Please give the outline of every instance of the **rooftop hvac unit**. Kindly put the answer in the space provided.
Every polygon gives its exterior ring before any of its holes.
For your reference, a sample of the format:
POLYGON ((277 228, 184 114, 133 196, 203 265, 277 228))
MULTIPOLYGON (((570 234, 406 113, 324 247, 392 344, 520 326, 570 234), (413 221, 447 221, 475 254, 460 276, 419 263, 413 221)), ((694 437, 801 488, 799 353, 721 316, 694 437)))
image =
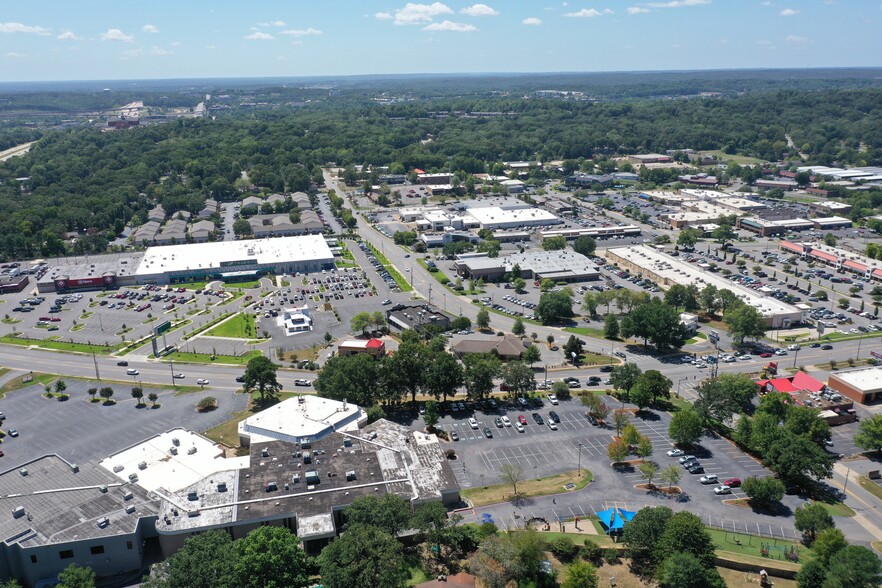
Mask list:
POLYGON ((71 464, 71 471, 74 473, 78 473, 79 471, 79 466, 76 464, 71 464))
POLYGON ((125 508, 125 512, 128 514, 132 514, 136 512, 136 507, 134 504, 130 504, 125 508))
POLYGON ((187 454, 190 455, 197 453, 197 448, 194 446, 193 446, 187 450, 187 454))
POLYGON ((102 529, 108 526, 110 522, 108 517, 103 517, 97 521, 97 526, 102 529))
POLYGON ((100 493, 106 493, 107 491, 108 490, 106 485, 100 485, 98 488, 100 493))
POLYGON ((120 464, 117 465, 113 467, 113 471, 114 473, 118 473, 124 470, 124 466, 120 464))
POLYGON ((25 515, 26 512, 24 507, 22 506, 17 506, 12 512, 13 517, 15 518, 19 518, 25 515))
POLYGON ((261 452, 262 457, 269 457, 269 453, 268 448, 263 448, 261 452))
POLYGON ((19 471, 20 475, 25 476, 29 475, 28 474, 28 470, 25 468, 20 468, 19 471))
POLYGON ((197 501, 199 498, 198 493, 195 491, 189 491, 187 497, 188 501, 197 501))
POLYGON ((147 463, 144 461, 143 461, 138 464, 138 468, 141 470, 145 470, 147 467, 147 463))
POLYGON ((138 480, 139 479, 137 474, 135 473, 133 473, 128 476, 129 481, 133 483, 137 482, 138 480))
POLYGON ((178 450, 177 447, 173 446, 170 449, 170 454, 172 455, 176 455, 178 454, 178 450))
POLYGON ((217 484, 217 491, 220 492, 226 492, 227 490, 227 486, 225 482, 221 482, 217 484))
POLYGON ((178 438, 173 438, 172 441, 173 445, 178 446, 180 445, 180 442, 178 438))
POLYGON ((188 517, 195 517, 200 516, 200 511, 198 510, 191 510, 193 511, 188 511, 188 517))

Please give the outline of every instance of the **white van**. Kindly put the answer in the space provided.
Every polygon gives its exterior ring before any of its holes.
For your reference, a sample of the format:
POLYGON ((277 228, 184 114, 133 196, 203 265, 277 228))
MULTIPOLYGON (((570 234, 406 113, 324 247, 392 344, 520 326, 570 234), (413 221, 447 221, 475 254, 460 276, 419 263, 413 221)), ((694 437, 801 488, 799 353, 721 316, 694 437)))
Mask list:
POLYGON ((128 370, 127 368, 127 375, 135 376, 140 374, 138 370, 133 368, 129 368, 128 370))

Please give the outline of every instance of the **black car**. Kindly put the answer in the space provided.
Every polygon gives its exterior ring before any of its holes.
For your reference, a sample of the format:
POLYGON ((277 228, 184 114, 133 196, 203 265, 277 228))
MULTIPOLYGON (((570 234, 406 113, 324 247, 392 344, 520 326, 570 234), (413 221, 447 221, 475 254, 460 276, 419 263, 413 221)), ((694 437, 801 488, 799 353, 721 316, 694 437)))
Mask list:
POLYGON ((694 460, 689 460, 681 464, 684 468, 688 470, 692 468, 693 467, 700 466, 700 462, 696 459, 692 459, 694 460))
POLYGON ((602 366, 600 369, 601 372, 612 372, 614 369, 614 367, 610 365, 604 365, 606 366, 602 366))
POLYGON ((493 436, 492 430, 489 428, 485 428, 484 431, 484 435, 488 438, 492 438, 493 436))
POLYGON ((237 377, 236 378, 236 382, 243 383, 244 383, 245 379, 244 376, 239 376, 237 377))
POLYGON ((558 414, 554 411, 553 410, 549 412, 549 420, 552 422, 556 423, 560 423, 560 420, 558 414))
POLYGON ((824 344, 826 345, 822 345, 821 348, 823 350, 829 350, 833 349, 833 346, 829 344, 824 344))
POLYGON ((694 475, 697 474, 703 474, 704 472, 704 468, 700 464, 696 464, 688 469, 689 473, 694 475))
POLYGON ((543 419, 539 413, 532 413, 532 417, 537 424, 540 425, 544 424, 544 420, 543 419))
POLYGON ((124 361, 119 361, 117 362, 117 366, 126 367, 129 365, 128 361, 122 360, 124 361))
POLYGON ((817 343, 813 343, 808 347, 813 348, 818 348, 821 346, 820 343, 819 343, 815 342, 817 343))

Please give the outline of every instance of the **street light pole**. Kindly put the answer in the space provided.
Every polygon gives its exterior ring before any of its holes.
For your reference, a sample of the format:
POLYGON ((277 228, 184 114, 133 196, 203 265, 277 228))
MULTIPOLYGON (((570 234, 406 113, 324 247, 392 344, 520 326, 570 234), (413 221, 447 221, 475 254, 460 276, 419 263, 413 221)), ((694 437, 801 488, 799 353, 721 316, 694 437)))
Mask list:
POLYGON ((96 375, 96 380, 101 380, 98 366, 97 361, 96 355, 93 351, 92 356, 93 354, 93 359, 96 375))
POLYGON ((176 387, 176 381, 175 383, 173 364, 173 360, 171 360, 169 364, 170 366, 170 370, 172 383, 173 387, 176 387))
POLYGON ((579 441, 578 446, 579 451, 578 458, 578 472, 577 477, 581 478, 581 453, 583 445, 583 443, 579 441))

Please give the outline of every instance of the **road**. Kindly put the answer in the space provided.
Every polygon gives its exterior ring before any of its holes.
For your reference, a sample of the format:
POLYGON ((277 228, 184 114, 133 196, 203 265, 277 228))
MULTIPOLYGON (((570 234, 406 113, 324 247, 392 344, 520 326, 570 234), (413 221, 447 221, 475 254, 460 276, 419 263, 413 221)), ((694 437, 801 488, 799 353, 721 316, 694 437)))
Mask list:
POLYGON ((29 151, 34 142, 29 142, 11 148, 0 152, 0 162, 5 161, 13 157, 23 155, 29 151))

